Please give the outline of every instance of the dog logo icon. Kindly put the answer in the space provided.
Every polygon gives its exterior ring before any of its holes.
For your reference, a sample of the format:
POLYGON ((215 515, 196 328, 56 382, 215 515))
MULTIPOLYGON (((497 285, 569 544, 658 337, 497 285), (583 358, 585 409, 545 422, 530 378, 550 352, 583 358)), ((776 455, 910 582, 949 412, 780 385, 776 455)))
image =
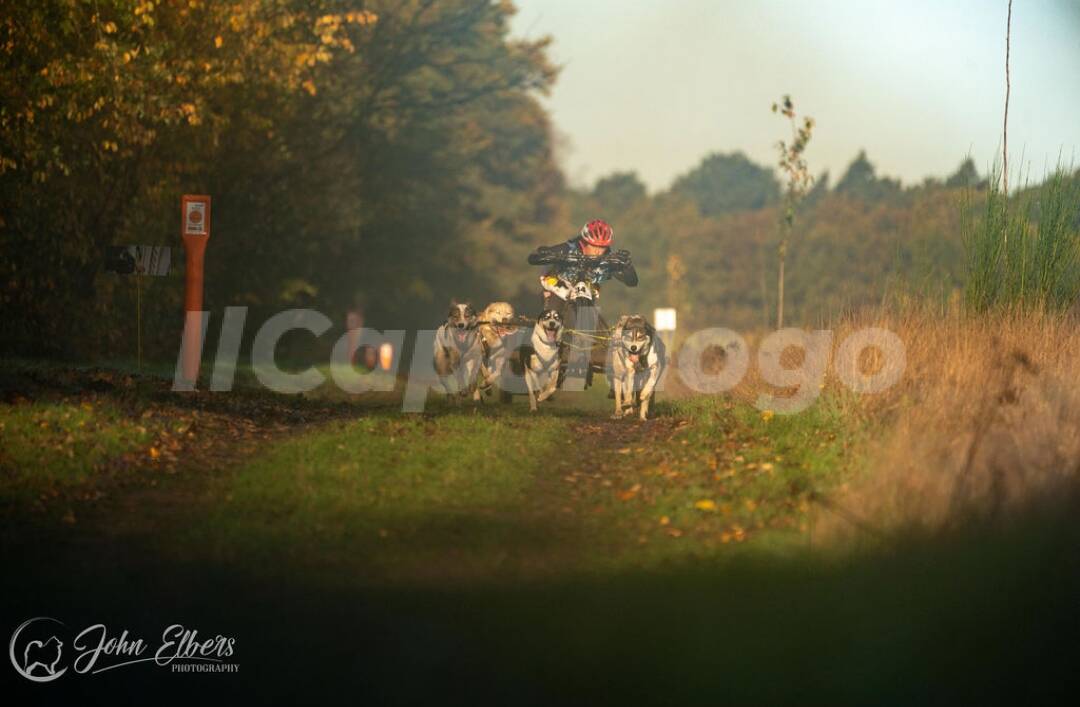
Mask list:
POLYGON ((40 636, 36 638, 25 637, 20 643, 20 636, 35 622, 53 622, 63 627, 63 622, 47 617, 36 617, 25 622, 13 632, 9 645, 9 657, 14 668, 22 677, 35 682, 49 682, 60 677, 66 672, 67 668, 58 669, 63 655, 63 641, 54 634, 43 632, 46 624, 39 624, 32 627, 40 636))
POLYGON ((33 674, 35 668, 41 668, 50 676, 56 673, 56 665, 59 661, 62 653, 62 643, 56 636, 52 636, 43 643, 39 641, 31 641, 27 643, 24 652, 24 673, 33 674))

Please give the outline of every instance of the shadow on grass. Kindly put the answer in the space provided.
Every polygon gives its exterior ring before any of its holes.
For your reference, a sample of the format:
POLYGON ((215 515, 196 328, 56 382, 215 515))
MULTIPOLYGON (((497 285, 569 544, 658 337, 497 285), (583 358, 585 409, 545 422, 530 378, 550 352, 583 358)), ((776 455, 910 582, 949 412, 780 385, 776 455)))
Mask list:
POLYGON ((112 704, 183 701, 190 693, 286 704, 347 701, 356 704, 412 703, 581 704, 771 704, 824 701, 849 704, 999 703, 1006 700, 1039 703, 1062 695, 1076 685, 1076 637, 1080 624, 1080 529, 1075 522, 1080 500, 1075 493, 1001 526, 970 528, 946 536, 911 538, 863 555, 778 561, 744 556, 720 565, 679 565, 663 571, 422 589, 364 587, 364 577, 316 578, 285 566, 263 573, 206 563, 160 565, 149 555, 131 554, 118 567, 91 556, 54 564, 37 558, 35 571, 14 557, 4 558, 12 583, 4 609, 9 627, 38 614, 56 617, 75 627, 103 621, 116 634, 125 629, 154 643, 164 627, 177 621, 204 634, 237 637, 236 675, 175 675, 153 665, 138 665, 99 675, 72 675, 49 686, 34 686, 39 697, 109 700, 112 704))

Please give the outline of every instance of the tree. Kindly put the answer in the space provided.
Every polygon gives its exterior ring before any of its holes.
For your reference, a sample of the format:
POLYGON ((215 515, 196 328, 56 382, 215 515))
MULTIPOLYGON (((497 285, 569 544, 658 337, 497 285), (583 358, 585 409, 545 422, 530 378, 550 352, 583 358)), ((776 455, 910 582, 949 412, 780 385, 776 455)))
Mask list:
POLYGON ((16 326, 15 336, 39 348, 63 350, 100 317, 99 259, 104 246, 131 232, 142 240, 167 231, 162 213, 168 204, 168 233, 174 236, 177 198, 182 189, 205 186, 204 175, 234 144, 224 139, 232 131, 245 130, 255 153, 276 147, 265 135, 306 96, 313 95, 323 70, 338 57, 355 51, 355 41, 377 23, 377 15, 365 10, 337 12, 333 2, 299 4, 280 0, 216 2, 161 2, 114 0, 86 3, 57 0, 6 2, 0 18, 0 87, 6 99, 0 113, 0 228, 3 232, 1 299, 16 315, 4 324, 16 326))
POLYGON ((741 152, 727 154, 713 153, 708 156, 694 169, 677 179, 670 190, 674 193, 687 196, 695 202, 704 216, 713 216, 734 211, 759 209, 776 202, 779 198, 780 188, 772 171, 753 163, 741 152))
POLYGON ((604 213, 612 217, 626 210, 647 197, 646 187, 640 180, 634 171, 613 173, 598 180, 593 190, 592 195, 599 203, 604 213))
POLYGON ((945 186, 949 188, 973 188, 978 186, 983 183, 979 176, 973 160, 969 156, 960 165, 956 171, 946 179, 945 186))
MULTIPOLYGON (((550 122, 532 94, 547 90, 557 73, 546 58, 547 41, 509 38, 510 4, 480 0, 252 0, 168 2, 25 0, 5 4, 0 12, 0 84, 6 95, 0 114, 0 299, 18 336, 1 336, 5 349, 58 352, 77 343, 84 357, 124 338, 123 320, 113 313, 126 295, 118 280, 99 273, 100 250, 108 243, 175 244, 179 194, 204 191, 214 195, 214 238, 207 260, 207 307, 248 304, 251 320, 306 298, 332 316, 366 299, 370 326, 427 326, 436 302, 454 295, 486 297, 527 272, 521 251, 542 240, 549 224, 560 220, 562 180, 551 155, 550 122)), ((163 345, 174 346, 180 291, 166 281, 161 294, 163 345)))
POLYGON ((789 240, 793 229, 796 210, 812 184, 813 180, 803 155, 812 135, 815 120, 805 116, 801 124, 797 121, 794 105, 789 95, 784 95, 781 102, 772 104, 772 113, 778 113, 788 119, 792 134, 790 143, 781 139, 776 145, 780 156, 778 164, 786 179, 783 208, 780 224, 781 235, 778 250, 778 264, 777 329, 783 328, 784 305, 784 288, 785 266, 789 240))
POLYGON ((874 165, 868 160, 865 150, 861 150, 836 185, 835 192, 839 194, 843 194, 867 201, 877 201, 895 198, 901 194, 902 190, 899 181, 886 178, 877 178, 874 165))

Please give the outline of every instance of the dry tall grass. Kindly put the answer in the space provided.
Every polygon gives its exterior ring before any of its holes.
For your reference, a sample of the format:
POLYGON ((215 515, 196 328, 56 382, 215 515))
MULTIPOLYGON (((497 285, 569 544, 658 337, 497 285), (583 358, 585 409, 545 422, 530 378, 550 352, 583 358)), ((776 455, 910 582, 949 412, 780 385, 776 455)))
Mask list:
POLYGON ((937 529, 973 516, 999 517, 1039 499, 1052 498, 1063 483, 1080 482, 1080 326, 1075 317, 1038 311, 966 315, 957 307, 943 311, 915 308, 856 317, 837 328, 837 341, 859 326, 879 326, 897 333, 906 346, 906 369, 900 383, 877 395, 848 396, 850 412, 877 426, 880 432, 865 453, 867 469, 863 479, 842 502, 881 528, 915 527, 937 529))

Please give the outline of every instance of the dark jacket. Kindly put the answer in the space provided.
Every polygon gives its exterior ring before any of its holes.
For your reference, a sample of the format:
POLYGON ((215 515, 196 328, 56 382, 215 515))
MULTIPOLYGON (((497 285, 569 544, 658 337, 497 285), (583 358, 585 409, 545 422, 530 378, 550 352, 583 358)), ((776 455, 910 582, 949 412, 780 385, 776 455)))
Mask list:
POLYGON ((631 260, 629 251, 623 250, 592 257, 585 256, 580 250, 579 239, 575 237, 565 242, 552 246, 542 246, 527 257, 530 265, 550 265, 555 266, 548 272, 571 282, 581 279, 582 274, 594 284, 600 284, 611 277, 631 287, 638 285, 638 277, 631 260))

